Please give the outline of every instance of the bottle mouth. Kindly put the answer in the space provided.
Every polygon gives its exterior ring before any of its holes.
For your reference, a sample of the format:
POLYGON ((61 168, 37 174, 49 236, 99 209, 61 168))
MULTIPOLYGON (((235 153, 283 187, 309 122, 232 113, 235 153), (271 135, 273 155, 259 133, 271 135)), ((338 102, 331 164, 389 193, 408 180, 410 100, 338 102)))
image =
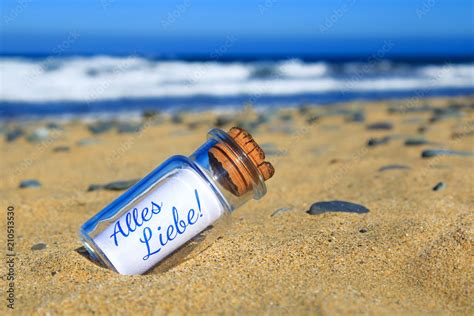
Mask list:
POLYGON ((267 190, 264 177, 250 157, 240 145, 228 134, 222 130, 217 128, 213 128, 208 133, 208 139, 214 139, 220 144, 224 144, 226 147, 226 152, 230 151, 231 153, 233 162, 243 168, 246 172, 245 178, 251 180, 251 184, 244 188, 244 191, 252 191, 254 200, 258 200, 266 194, 267 190))

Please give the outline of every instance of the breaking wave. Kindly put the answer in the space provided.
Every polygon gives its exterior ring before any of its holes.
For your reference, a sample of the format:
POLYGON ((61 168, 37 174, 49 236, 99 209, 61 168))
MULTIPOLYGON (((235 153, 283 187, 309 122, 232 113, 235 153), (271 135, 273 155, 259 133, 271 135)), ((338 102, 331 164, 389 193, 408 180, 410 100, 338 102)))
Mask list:
POLYGON ((228 62, 206 61, 201 62, 157 60, 134 56, 130 57, 95 56, 91 57, 71 57, 36 59, 31 59, 16 57, 0 57, 1 86, 0 91, 0 103, 38 103, 75 102, 85 103, 126 99, 181 98, 190 98, 198 96, 217 97, 233 97, 255 95, 271 97, 353 92, 374 92, 378 93, 427 89, 474 89, 474 63, 425 65, 414 65, 384 61, 332 63, 322 62, 306 62, 296 59, 292 60, 251 62, 228 62))

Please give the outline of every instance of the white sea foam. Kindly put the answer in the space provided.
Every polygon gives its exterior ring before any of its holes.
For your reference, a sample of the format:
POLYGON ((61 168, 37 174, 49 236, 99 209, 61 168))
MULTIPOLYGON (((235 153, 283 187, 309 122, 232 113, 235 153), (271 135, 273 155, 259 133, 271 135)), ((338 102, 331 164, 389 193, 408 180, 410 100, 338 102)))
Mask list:
POLYGON ((89 57, 49 58, 41 60, 35 60, 16 58, 0 58, 1 85, 0 90, 0 102, 57 102, 61 101, 88 102, 131 98, 189 97, 198 95, 227 97, 249 95, 273 96, 352 91, 399 91, 419 89, 474 88, 474 63, 449 65, 411 66, 395 65, 386 61, 375 63, 347 63, 343 67, 321 62, 304 62, 297 60, 274 62, 264 64, 256 62, 252 63, 234 62, 230 63, 214 62, 158 61, 139 57, 124 57, 96 56, 89 57))

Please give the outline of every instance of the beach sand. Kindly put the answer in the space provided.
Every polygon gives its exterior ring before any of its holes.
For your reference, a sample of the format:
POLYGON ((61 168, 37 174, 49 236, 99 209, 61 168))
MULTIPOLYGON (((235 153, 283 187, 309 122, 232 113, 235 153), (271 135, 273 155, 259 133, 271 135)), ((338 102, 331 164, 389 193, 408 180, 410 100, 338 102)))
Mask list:
MULTIPOLYGON (((187 258, 140 276, 122 276, 95 264, 84 255, 77 233, 82 224, 123 192, 102 190, 87 192, 89 185, 141 178, 170 156, 177 154, 189 155, 202 143, 219 115, 211 113, 187 114, 171 119, 164 114, 148 120, 144 129, 136 133, 119 133, 114 129, 101 134, 92 134, 80 120, 60 124, 62 129, 49 128, 47 141, 29 143, 24 136, 10 142, 1 140, 1 176, 0 191, 4 216, 0 222, 2 249, 6 248, 6 213, 8 206, 13 206, 15 214, 15 311, 20 314, 89 314, 96 313, 133 314, 314 314, 331 315, 354 314, 473 314, 473 248, 474 194, 473 190, 474 156, 451 156, 421 157, 423 150, 440 148, 474 153, 474 96, 446 99, 405 100, 370 103, 356 102, 326 107, 289 108, 257 114, 251 107, 231 116, 223 129, 242 123, 267 151, 267 159, 274 164, 277 173, 267 182, 268 194, 259 201, 251 201, 235 211, 230 224, 218 224, 200 249, 187 258), (366 206, 370 211, 364 214, 333 212, 311 215, 306 212, 314 202, 334 200, 348 201, 366 206), (390 122, 394 128, 387 130, 370 130, 366 126, 378 122, 390 122), (37 179, 42 185, 38 188, 19 188, 19 183, 26 179, 37 179), (368 139, 392 136, 387 143, 368 147, 368 139), (416 146, 405 146, 404 141, 422 137, 429 143, 416 146), (361 123, 349 121, 354 111, 366 114, 361 123), (438 182, 444 182, 445 189, 432 191, 438 182), (386 165, 399 165, 384 171, 378 170, 386 165)), ((22 123, 27 134, 48 122, 22 123)), ((11 122, 3 125, 9 130, 20 123, 11 122)), ((2 297, 2 311, 7 310, 6 297, 2 297)), ((5 262, 0 269, 3 276, 8 272, 5 262)), ((8 284, 4 276, 2 289, 8 284)))

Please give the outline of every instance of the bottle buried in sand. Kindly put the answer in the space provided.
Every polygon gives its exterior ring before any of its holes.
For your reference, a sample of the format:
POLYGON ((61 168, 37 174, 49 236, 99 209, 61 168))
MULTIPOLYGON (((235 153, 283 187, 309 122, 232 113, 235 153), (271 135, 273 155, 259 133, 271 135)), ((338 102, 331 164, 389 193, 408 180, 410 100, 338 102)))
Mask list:
POLYGON ((181 246, 211 225, 224 214, 232 211, 252 198, 259 199, 266 193, 265 181, 272 177, 274 173, 273 166, 264 160, 265 154, 249 133, 235 126, 227 133, 219 129, 212 129, 208 134, 208 140, 189 157, 174 155, 84 224, 80 231, 80 237, 90 255, 96 260, 121 274, 143 274, 181 246))

